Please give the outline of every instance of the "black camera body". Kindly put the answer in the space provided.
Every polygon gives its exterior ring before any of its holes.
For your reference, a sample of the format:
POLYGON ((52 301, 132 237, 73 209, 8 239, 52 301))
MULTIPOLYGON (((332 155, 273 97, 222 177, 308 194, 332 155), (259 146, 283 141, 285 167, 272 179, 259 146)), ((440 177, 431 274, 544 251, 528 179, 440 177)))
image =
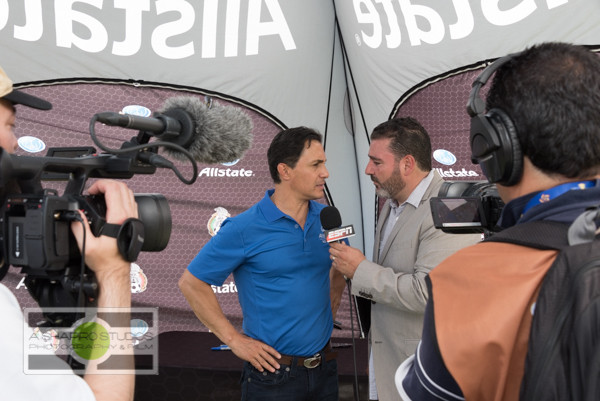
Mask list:
MULTIPOLYGON (((80 219, 79 210, 83 211, 95 236, 100 236, 106 223, 106 207, 103 195, 83 196, 83 189, 88 178, 130 178, 135 174, 152 174, 156 167, 146 165, 130 154, 120 155, 90 153, 89 149, 71 148, 61 148, 60 152, 49 151, 47 157, 16 156, 0 150, 0 241, 3 261, 0 267, 0 280, 5 276, 10 265, 21 268, 21 273, 25 274, 25 284, 33 298, 44 308, 66 308, 94 306, 98 291, 98 286, 93 272, 86 266, 71 230, 71 223, 80 219), (59 195, 58 190, 42 188, 42 179, 67 180, 63 194, 59 195), (54 156, 68 154, 68 157, 54 156)), ((139 219, 143 225, 140 235, 135 236, 142 242, 141 251, 161 252, 168 244, 172 225, 170 209, 166 198, 159 194, 135 194, 139 219)), ((70 315, 48 314, 48 322, 54 325, 69 325, 70 315)))
MULTIPOLYGON (((2 226, 0 233, 0 240, 4 245, 5 261, 14 266, 22 267, 22 273, 51 278, 55 272, 61 272, 67 264, 81 260, 81 256, 70 230, 71 216, 79 210, 83 211, 95 236, 99 236, 105 223, 106 207, 103 196, 64 195, 60 196, 55 193, 44 193, 43 196, 15 194, 8 197, 0 210, 0 222, 2 226)), ((144 242, 141 251, 161 252, 168 244, 171 228, 171 218, 169 206, 164 196, 157 194, 135 194, 139 216, 145 228, 144 242)))
POLYGON ((71 254, 70 237, 70 221, 57 219, 56 216, 70 210, 75 210, 75 204, 65 197, 53 195, 14 194, 9 196, 4 203, 0 212, 0 219, 2 226, 0 233, 0 240, 4 245, 4 254, 5 262, 14 266, 22 267, 22 273, 43 277, 44 276, 52 277, 56 272, 61 272, 69 261, 71 254))
POLYGON ((436 228, 448 233, 482 233, 487 237, 500 230, 496 225, 503 209, 504 203, 498 194, 496 186, 486 181, 447 181, 442 184, 438 196, 430 199, 433 220, 436 228))

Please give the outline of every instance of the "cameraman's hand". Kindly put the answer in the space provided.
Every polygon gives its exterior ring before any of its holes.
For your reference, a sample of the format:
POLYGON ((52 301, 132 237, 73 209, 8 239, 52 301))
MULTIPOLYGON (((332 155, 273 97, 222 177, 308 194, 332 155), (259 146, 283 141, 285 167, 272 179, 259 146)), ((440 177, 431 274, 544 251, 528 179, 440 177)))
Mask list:
MULTIPOLYGON (((125 285, 130 293, 130 264, 120 255, 115 238, 105 236, 95 237, 92 233, 84 214, 80 212, 84 222, 86 237, 85 252, 85 262, 96 274, 100 288, 99 306, 125 306, 120 304, 125 300, 114 300, 110 301, 103 299, 103 295, 109 295, 108 292, 120 292, 125 285), (101 301, 113 303, 112 305, 100 305, 101 301)), ((106 219, 108 223, 121 225, 127 218, 138 218, 137 206, 133 193, 124 183, 112 180, 103 179, 97 181, 89 188, 88 192, 93 195, 104 194, 107 207, 106 219)), ((83 245, 83 228, 80 222, 73 222, 71 227, 80 249, 83 245)))
MULTIPOLYGON (((95 272, 99 285, 98 308, 113 307, 119 307, 121 311, 120 318, 127 321, 131 318, 123 313, 131 306, 130 264, 119 254, 116 239, 108 236, 95 237, 92 232, 83 212, 79 212, 84 221, 84 227, 78 222, 74 222, 71 227, 80 249, 82 248, 84 229, 86 234, 86 242, 84 251, 86 264, 95 272)), ((97 180, 88 190, 91 195, 104 194, 107 209, 106 216, 106 222, 121 225, 127 218, 138 218, 137 206, 133 193, 124 183, 112 180, 97 180)), ((97 366, 96 361, 91 361, 87 366, 84 378, 92 390, 96 399, 100 401, 108 401, 133 400, 135 381, 135 374, 122 374, 116 375, 96 374, 97 366)), ((129 325, 125 323, 111 328, 111 333, 117 333, 115 339, 111 339, 111 345, 128 351, 121 356, 129 359, 121 359, 122 368, 134 371, 134 358, 129 333, 129 325)))

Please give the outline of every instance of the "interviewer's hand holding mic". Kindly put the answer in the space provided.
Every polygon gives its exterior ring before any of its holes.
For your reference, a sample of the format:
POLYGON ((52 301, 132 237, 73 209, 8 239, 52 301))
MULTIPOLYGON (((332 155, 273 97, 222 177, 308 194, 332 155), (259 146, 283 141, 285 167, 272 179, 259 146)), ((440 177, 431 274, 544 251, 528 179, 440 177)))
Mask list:
POLYGON ((330 242, 330 253, 332 261, 332 267, 333 267, 344 275, 347 279, 352 279, 359 264, 366 258, 360 250, 352 247, 342 242, 330 242))
POLYGON ((359 264, 366 259, 361 251, 346 244, 347 239, 355 234, 354 229, 352 225, 342 226, 341 216, 338 210, 333 206, 327 206, 321 212, 320 217, 322 226, 326 233, 326 239, 330 246, 330 257, 332 261, 332 267, 344 275, 348 279, 352 279, 359 264))

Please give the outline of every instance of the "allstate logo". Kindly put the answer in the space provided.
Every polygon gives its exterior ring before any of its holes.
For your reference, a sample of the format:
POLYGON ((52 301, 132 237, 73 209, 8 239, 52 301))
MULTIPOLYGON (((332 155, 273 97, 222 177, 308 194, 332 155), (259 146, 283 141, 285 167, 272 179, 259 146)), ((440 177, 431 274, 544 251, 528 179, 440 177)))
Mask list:
POLYGON ((137 116, 145 117, 149 117, 151 114, 151 110, 143 106, 139 105, 128 105, 123 108, 122 111, 123 114, 127 114, 137 116))
POLYGON ((18 143, 19 147, 27 152, 31 153, 35 153, 43 151, 46 147, 45 143, 40 139, 30 136, 25 136, 18 138, 18 143))
POLYGON ((455 155, 448 151, 443 149, 438 149, 433 152, 433 156, 435 160, 442 164, 450 166, 456 163, 457 159, 455 155))

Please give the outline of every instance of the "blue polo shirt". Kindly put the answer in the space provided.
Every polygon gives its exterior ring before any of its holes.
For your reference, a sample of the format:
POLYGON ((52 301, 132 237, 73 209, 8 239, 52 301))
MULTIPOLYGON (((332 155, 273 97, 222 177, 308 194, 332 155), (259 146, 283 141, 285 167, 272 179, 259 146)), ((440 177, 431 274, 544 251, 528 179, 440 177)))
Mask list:
POLYGON ((246 335, 264 342, 283 354, 302 356, 310 356, 322 349, 330 338, 333 326, 330 298, 329 272, 331 265, 329 250, 320 221, 320 211, 327 206, 311 200, 304 230, 299 226, 294 219, 280 211, 270 199, 273 189, 267 191, 263 199, 241 214, 225 220, 217 233, 201 250, 188 267, 191 274, 209 284, 219 286, 233 273, 243 314, 243 330, 246 335))

